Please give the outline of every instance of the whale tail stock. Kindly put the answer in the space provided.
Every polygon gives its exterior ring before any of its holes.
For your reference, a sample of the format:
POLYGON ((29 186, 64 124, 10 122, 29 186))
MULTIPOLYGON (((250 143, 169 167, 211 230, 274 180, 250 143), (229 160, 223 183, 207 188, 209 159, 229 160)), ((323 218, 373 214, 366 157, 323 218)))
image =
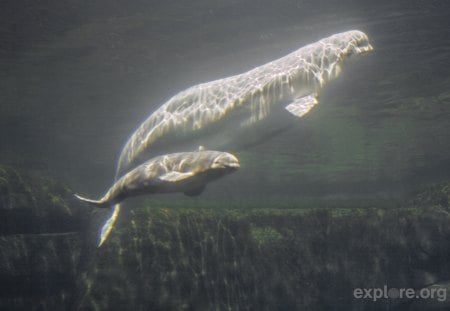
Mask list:
POLYGON ((116 204, 112 206, 107 201, 102 199, 98 200, 94 200, 83 197, 77 194, 73 195, 78 199, 91 205, 99 208, 103 208, 112 207, 112 211, 110 216, 102 227, 101 229, 97 247, 101 247, 107 239, 112 231, 114 227, 121 209, 121 204, 116 204))
POLYGON ((103 208, 109 207, 104 200, 94 200, 86 198, 83 197, 77 194, 74 194, 75 197, 80 200, 96 207, 103 208))

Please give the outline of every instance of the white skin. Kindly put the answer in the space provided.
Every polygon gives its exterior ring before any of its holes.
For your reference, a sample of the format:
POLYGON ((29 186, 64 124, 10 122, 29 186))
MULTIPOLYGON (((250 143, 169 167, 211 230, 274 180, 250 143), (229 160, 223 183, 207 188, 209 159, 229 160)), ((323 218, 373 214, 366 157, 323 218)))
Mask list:
MULTIPOLYGON (((179 93, 170 99, 147 118, 132 135, 123 149, 120 157, 117 171, 119 175, 145 152, 153 155, 164 154, 163 146, 180 146, 185 143, 192 148, 192 139, 197 144, 220 150, 227 147, 219 137, 230 136, 238 128, 245 130, 254 124, 266 119, 274 108, 297 100, 307 95, 317 98, 319 91, 326 83, 339 75, 342 62, 349 56, 366 52, 372 50, 367 37, 363 32, 355 30, 337 34, 301 48, 286 56, 239 75, 197 85, 179 93), (204 135, 218 134, 212 139, 202 140, 204 135)), ((303 110, 296 116, 302 116, 316 103, 306 102, 306 107, 292 105, 285 108, 295 115, 295 109, 303 110)), ((235 137, 239 138, 240 133, 236 133, 235 137)))
POLYGON ((225 152, 211 151, 199 151, 195 152, 187 152, 170 154, 153 158, 126 174, 115 183, 100 200, 90 200, 77 195, 80 200, 90 203, 98 207, 108 207, 118 203, 129 197, 145 194, 165 193, 176 192, 184 192, 190 195, 198 195, 203 189, 207 183, 220 178, 234 171, 239 168, 239 160, 233 155, 225 152))

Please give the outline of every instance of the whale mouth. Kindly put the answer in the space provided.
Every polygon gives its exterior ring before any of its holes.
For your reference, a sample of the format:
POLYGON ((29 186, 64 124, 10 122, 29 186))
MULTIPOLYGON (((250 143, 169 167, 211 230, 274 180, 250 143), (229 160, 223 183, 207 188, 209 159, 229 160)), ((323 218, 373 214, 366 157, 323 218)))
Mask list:
POLYGON ((369 39, 364 33, 359 33, 356 37, 354 41, 354 54, 359 54, 366 53, 374 50, 373 46, 370 44, 369 39))
POLYGON ((240 168, 240 163, 239 159, 235 156, 234 155, 230 155, 230 157, 229 161, 224 165, 228 168, 234 170, 236 170, 240 168))
POLYGON ((365 42, 364 44, 360 44, 355 48, 356 54, 360 54, 365 53, 372 51, 373 51, 374 48, 373 47, 369 42, 365 42))
POLYGON ((231 162, 233 163, 229 163, 225 165, 226 168, 235 169, 239 169, 240 167, 240 166, 239 162, 231 162))
POLYGON ((367 41, 368 42, 361 42, 352 46, 351 46, 344 52, 342 60, 346 58, 350 58, 356 55, 364 54, 370 52, 374 49, 372 45, 367 41))
POLYGON ((236 170, 240 168, 240 163, 238 162, 229 162, 227 163, 223 163, 214 167, 214 169, 223 169, 232 171, 236 170))

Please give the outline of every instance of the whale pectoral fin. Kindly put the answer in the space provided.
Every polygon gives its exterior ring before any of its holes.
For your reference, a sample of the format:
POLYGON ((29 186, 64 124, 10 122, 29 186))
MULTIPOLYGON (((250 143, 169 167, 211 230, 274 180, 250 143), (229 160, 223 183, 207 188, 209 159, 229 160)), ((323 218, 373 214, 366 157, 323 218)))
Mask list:
POLYGON ((165 174, 159 177, 160 180, 168 182, 178 182, 194 176, 194 173, 190 172, 178 172, 174 171, 165 174))
POLYGON ((195 189, 189 190, 184 192, 185 195, 190 196, 197 196, 201 194, 205 189, 205 186, 201 186, 201 187, 195 189))
POLYGON ((292 114, 298 117, 302 117, 310 111, 318 102, 316 96, 310 95, 296 99, 290 104, 285 107, 285 109, 289 111, 292 114))

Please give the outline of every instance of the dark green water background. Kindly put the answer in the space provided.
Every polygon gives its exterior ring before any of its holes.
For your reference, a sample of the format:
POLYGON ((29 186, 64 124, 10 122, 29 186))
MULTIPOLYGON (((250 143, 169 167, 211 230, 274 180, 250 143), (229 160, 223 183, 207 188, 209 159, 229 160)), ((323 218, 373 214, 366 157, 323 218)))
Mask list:
MULTIPOLYGON (((450 279, 448 208, 450 171, 450 1, 352 1, 282 1, 133 1, 107 0, 9 1, 0 2, 0 164, 1 240, 2 250, 0 308, 11 310, 87 310, 359 310, 377 310, 381 306, 352 301, 350 292, 353 287, 392 285, 419 288, 450 279), (201 197, 185 199, 182 195, 153 197, 146 200, 147 209, 138 206, 144 201, 133 201, 135 209, 125 212, 111 243, 99 251, 92 249, 96 231, 105 214, 93 213, 70 198, 73 191, 97 197, 111 184, 120 150, 131 133, 155 109, 173 95, 189 86, 246 71, 329 35, 356 28, 368 34, 375 51, 348 60, 341 76, 322 91, 320 105, 289 131, 238 153, 242 166, 238 172, 210 185, 201 197)), ((387 304, 383 310, 416 310, 409 305, 387 304)))
POLYGON ((368 34, 375 49, 373 53, 352 59, 346 65, 341 77, 324 90, 319 107, 290 131, 242 154, 243 171, 224 183, 236 197, 253 196, 256 191, 269 196, 278 194, 323 195, 335 192, 360 193, 399 190, 424 180, 447 177, 450 158, 449 137, 449 82, 450 34, 448 5, 443 1, 217 1, 210 2, 100 1, 85 2, 71 1, 46 2, 23 1, 19 3, 2 2, 0 36, 0 137, 0 161, 31 169, 45 169, 81 187, 80 191, 95 194, 103 191, 111 181, 121 147, 137 126, 155 109, 171 96, 192 85, 242 72, 284 55, 297 48, 331 34, 351 29, 360 29, 368 34))

